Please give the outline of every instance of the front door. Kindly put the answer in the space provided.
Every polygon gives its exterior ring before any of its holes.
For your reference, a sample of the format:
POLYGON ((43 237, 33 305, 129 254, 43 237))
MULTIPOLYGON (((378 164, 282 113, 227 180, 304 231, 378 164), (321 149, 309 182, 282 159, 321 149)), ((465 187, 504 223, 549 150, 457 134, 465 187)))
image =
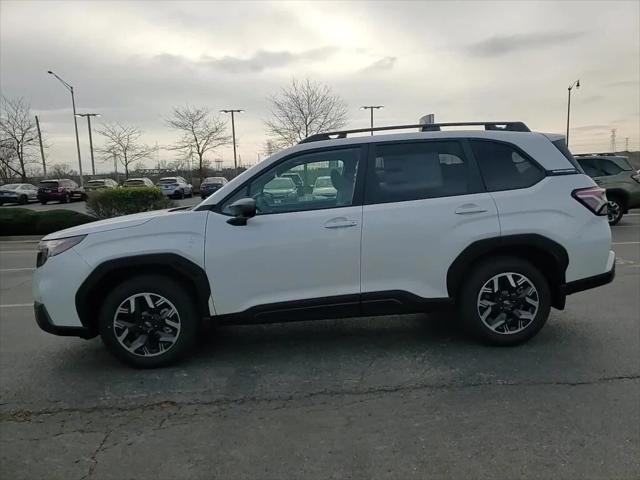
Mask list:
POLYGON ((360 243, 362 223, 360 164, 361 151, 359 147, 325 150, 291 156, 253 178, 221 204, 218 210, 209 213, 206 232, 205 264, 210 283, 216 315, 248 312, 252 314, 282 316, 299 313, 302 318, 315 310, 319 316, 331 316, 327 309, 357 309, 360 291, 360 243), (253 197, 259 212, 243 226, 228 225, 228 205, 242 197, 253 197), (325 185, 327 177, 330 185, 314 193, 315 184, 325 185), (303 183, 297 186, 293 179, 299 177, 303 183))

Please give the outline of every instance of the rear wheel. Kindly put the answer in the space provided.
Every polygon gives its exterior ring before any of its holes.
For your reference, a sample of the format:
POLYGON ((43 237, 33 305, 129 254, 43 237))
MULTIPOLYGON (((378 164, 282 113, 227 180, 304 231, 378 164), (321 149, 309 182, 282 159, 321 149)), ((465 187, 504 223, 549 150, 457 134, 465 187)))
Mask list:
POLYGON ((42 200, 39 202, 43 205, 46 205, 47 203, 47 201, 46 200, 42 200))
POLYGON ((622 219, 624 211, 623 207, 621 203, 616 197, 609 199, 607 206, 607 212, 609 225, 615 225, 622 219))
POLYGON ((70 203, 71 199, 71 198, 68 192, 67 194, 66 192, 65 196, 61 202, 62 203, 70 203))
POLYGON ((546 322, 550 312, 551 300, 550 290, 546 278, 529 262, 517 258, 507 257, 499 257, 478 264, 468 277, 462 288, 459 307, 462 319, 468 329, 478 337, 492 344, 505 346, 519 344, 535 336, 546 322))
POLYGON ((19 204, 21 204, 23 205, 28 203, 28 197, 25 195, 21 195, 19 198, 19 204))
POLYGON ((186 291, 176 282, 166 277, 158 275, 147 275, 132 278, 115 287, 106 297, 99 315, 99 331, 105 345, 117 358, 129 365, 139 368, 155 368, 173 363, 190 351, 194 345, 198 329, 199 317, 193 301, 186 291))

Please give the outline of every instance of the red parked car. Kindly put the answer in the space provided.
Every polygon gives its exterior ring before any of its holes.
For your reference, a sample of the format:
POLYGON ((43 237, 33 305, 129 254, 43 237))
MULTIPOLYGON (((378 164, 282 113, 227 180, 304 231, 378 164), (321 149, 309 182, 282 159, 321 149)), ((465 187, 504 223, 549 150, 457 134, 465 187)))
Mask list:
POLYGON ((83 200, 87 197, 83 188, 78 186, 78 184, 72 180, 68 179, 53 179, 51 180, 44 180, 40 182, 38 189, 37 197, 41 204, 45 204, 49 201, 58 201, 61 203, 68 203, 72 200, 76 199, 83 200))

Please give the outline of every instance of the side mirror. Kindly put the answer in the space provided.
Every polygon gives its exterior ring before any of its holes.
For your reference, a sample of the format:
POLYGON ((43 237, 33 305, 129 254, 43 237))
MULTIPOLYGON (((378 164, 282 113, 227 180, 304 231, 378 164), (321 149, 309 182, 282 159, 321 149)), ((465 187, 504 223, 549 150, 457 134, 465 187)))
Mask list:
POLYGON ((227 223, 236 226, 242 226, 246 225, 248 219, 256 215, 256 203, 254 198, 243 198, 234 202, 229 206, 229 210, 233 217, 227 220, 227 223))

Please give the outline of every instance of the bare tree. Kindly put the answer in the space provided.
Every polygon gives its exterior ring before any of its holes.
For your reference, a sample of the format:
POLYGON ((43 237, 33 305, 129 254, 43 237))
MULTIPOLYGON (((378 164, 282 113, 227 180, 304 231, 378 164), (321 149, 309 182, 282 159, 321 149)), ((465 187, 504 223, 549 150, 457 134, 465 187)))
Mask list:
POLYGON ((307 79, 300 81, 293 79, 290 85, 268 98, 271 105, 271 118, 265 122, 268 134, 278 147, 288 147, 302 140, 310 135, 343 127, 347 121, 347 109, 346 102, 327 85, 307 79))
POLYGON ((226 132, 226 122, 213 115, 209 109, 186 105, 184 106, 174 107, 171 117, 165 121, 173 129, 181 133, 180 139, 168 149, 179 151, 185 158, 190 158, 192 154, 197 157, 200 180, 204 178, 204 170, 208 163, 204 158, 206 153, 231 142, 231 138, 226 132))
POLYGON ((21 98, 12 99, 2 96, 0 103, 0 143, 2 150, 0 154, 1 170, 9 176, 19 175, 24 183, 27 179, 26 164, 32 160, 29 149, 35 145, 36 134, 34 118, 31 114, 30 105, 21 98))
POLYGON ((49 171, 52 178, 66 178, 77 175, 77 172, 71 168, 68 164, 55 164, 50 167, 49 171))
POLYGON ((106 123, 96 132, 105 137, 105 145, 100 150, 106 161, 111 160, 115 157, 125 169, 125 177, 128 178, 130 167, 134 164, 151 157, 157 150, 157 146, 149 146, 140 142, 142 131, 136 127, 117 123, 113 124, 106 123))

